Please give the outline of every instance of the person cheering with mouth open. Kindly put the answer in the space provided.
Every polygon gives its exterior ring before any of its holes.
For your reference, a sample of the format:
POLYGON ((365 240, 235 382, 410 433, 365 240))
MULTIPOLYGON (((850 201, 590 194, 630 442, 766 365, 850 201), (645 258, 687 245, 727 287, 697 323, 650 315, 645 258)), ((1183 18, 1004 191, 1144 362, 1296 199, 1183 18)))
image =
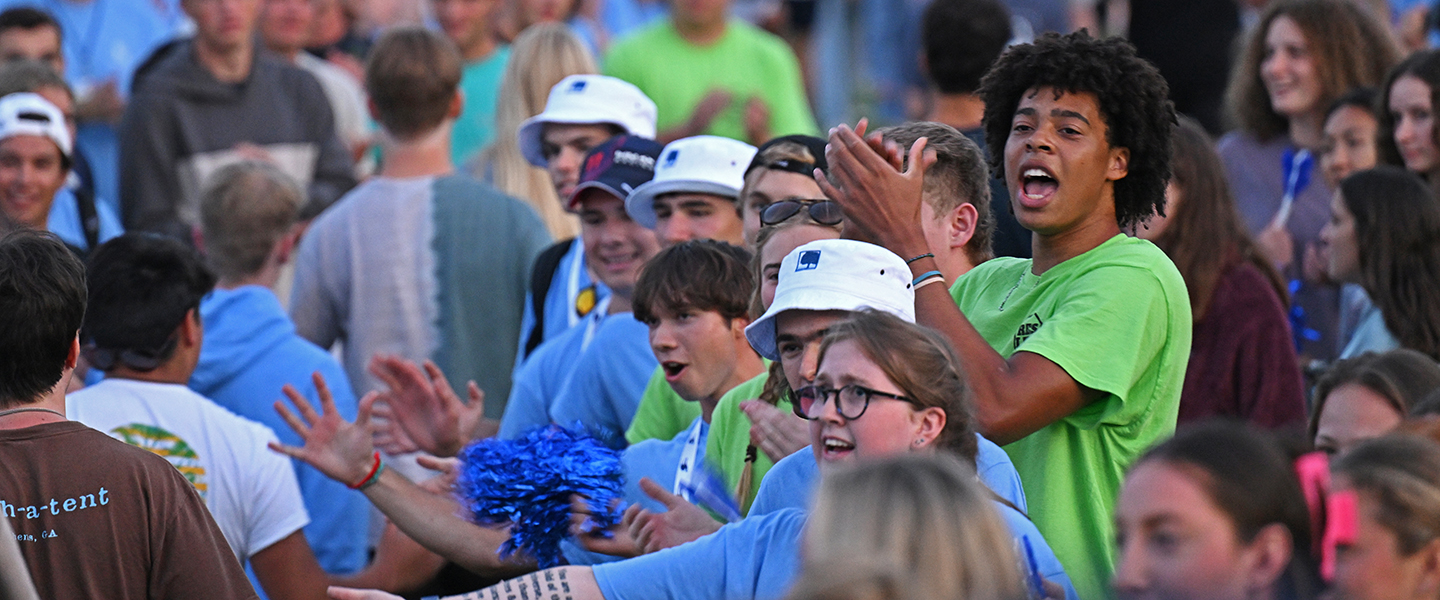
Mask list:
POLYGON ((1165 80, 1124 41, 1095 39, 1082 32, 1066 36, 1046 35, 1033 44, 1016 46, 1000 58, 981 83, 987 146, 1004 150, 991 158, 991 168, 1003 170, 1012 209, 1021 225, 1033 232, 1033 259, 993 258, 957 280, 951 292, 925 282, 941 276, 922 236, 921 191, 926 162, 933 160, 918 140, 903 158, 900 147, 841 125, 830 134, 829 176, 819 178, 827 195, 840 202, 848 217, 845 236, 876 242, 908 260, 914 279, 917 322, 941 331, 956 347, 973 387, 977 429, 1007 450, 1021 477, 1033 522, 1052 544, 1081 598, 1104 597, 1114 562, 1112 507, 1126 468, 1142 451, 1173 432, 1191 340, 1191 312, 1184 282, 1171 261, 1151 243, 1123 235, 1121 230, 1164 210, 1164 189, 1170 176, 1169 138, 1176 121, 1165 80))

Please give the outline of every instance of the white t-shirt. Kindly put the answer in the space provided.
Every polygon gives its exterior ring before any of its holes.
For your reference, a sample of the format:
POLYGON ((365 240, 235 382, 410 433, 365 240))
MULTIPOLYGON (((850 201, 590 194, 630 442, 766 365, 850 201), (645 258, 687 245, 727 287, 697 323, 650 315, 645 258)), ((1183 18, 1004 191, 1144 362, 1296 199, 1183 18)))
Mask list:
POLYGON ((182 385, 153 383, 124 379, 108 379, 66 397, 67 417, 167 459, 196 487, 235 554, 243 564, 253 555, 306 526, 309 521, 292 467, 286 458, 268 449, 266 444, 276 436, 264 425, 239 417, 182 385))

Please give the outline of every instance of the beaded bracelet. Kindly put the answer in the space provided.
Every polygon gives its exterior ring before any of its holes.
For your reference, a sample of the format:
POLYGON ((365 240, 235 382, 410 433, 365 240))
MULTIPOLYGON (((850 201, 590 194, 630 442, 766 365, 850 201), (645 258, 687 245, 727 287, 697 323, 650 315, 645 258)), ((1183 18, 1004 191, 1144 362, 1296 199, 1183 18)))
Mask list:
POLYGON ((373 455, 373 463, 370 471, 363 479, 353 484, 347 484, 348 489, 362 490, 378 482, 379 475, 383 470, 384 466, 381 460, 380 451, 375 451, 373 455))

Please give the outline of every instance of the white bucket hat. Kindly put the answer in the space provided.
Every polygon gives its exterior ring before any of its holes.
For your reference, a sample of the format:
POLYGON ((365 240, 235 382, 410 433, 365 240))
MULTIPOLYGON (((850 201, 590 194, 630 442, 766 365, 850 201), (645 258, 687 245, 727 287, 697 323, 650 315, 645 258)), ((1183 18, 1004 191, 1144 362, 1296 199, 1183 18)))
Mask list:
POLYGON ((901 257, 880 246, 852 240, 831 239, 811 242, 794 249, 782 260, 774 302, 764 314, 745 329, 748 341, 758 354, 773 361, 780 359, 776 343, 776 316, 787 310, 825 311, 830 310, 854 311, 866 308, 887 312, 912 323, 915 319, 911 271, 901 257))
POLYGON ((654 179, 634 190, 627 199, 626 208, 631 218, 645 227, 654 229, 656 222, 653 201, 656 196, 669 193, 706 193, 736 199, 744 183, 744 174, 758 149, 748 144, 725 137, 702 135, 676 140, 665 146, 656 165, 654 179))
POLYGON ((21 92, 7 95, 0 99, 0 140, 20 135, 30 135, 48 138, 58 146, 65 160, 71 158, 72 145, 64 116, 57 107, 36 93, 21 92))
POLYGON ((623 129, 628 135, 652 139, 656 136, 657 109, 655 103, 637 87, 617 78, 600 75, 570 75, 552 87, 543 112, 522 122, 518 132, 518 143, 521 153, 532 165, 544 168, 548 162, 544 156, 542 140, 543 126, 547 123, 576 124, 613 124, 623 129))

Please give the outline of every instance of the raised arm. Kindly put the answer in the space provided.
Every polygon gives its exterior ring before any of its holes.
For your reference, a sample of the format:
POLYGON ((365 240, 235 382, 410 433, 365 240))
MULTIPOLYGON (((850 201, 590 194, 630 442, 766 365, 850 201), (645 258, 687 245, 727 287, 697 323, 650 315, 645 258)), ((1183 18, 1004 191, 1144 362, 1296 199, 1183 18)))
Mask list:
MULTIPOLYGON (((458 516, 458 505, 448 498, 423 490, 394 470, 385 469, 362 491, 400 530, 425 547, 473 572, 484 575, 505 575, 535 568, 530 560, 518 557, 511 561, 501 561, 495 551, 509 538, 508 531, 478 526, 458 516)), ((335 480, 352 485, 365 482, 376 466, 370 423, 371 413, 378 394, 372 391, 361 400, 356 422, 347 422, 338 413, 324 379, 317 373, 314 377, 321 404, 321 412, 317 412, 296 389, 287 385, 284 390, 299 414, 292 413, 283 403, 277 401, 274 407, 305 443, 301 448, 272 442, 273 450, 305 462, 335 480)))
MULTIPOLYGON (((974 392, 975 414, 983 435, 1000 445, 1018 440, 1082 408, 1101 394, 1082 386, 1056 363, 1036 353, 1016 352, 1008 360, 993 349, 958 308, 945 286, 929 285, 916 291, 915 305, 918 322, 937 330, 950 340, 961 357, 974 392)), ((831 131, 827 159, 830 167, 828 176, 817 171, 816 179, 827 196, 841 204, 847 216, 844 237, 878 244, 907 259, 929 253, 922 228, 921 209, 924 171, 934 157, 925 155, 925 137, 908 149, 908 165, 903 171, 897 166, 901 150, 873 135, 864 139, 864 120, 854 130, 842 124, 831 131)), ((934 258, 922 258, 909 264, 914 276, 939 269, 934 258)))

